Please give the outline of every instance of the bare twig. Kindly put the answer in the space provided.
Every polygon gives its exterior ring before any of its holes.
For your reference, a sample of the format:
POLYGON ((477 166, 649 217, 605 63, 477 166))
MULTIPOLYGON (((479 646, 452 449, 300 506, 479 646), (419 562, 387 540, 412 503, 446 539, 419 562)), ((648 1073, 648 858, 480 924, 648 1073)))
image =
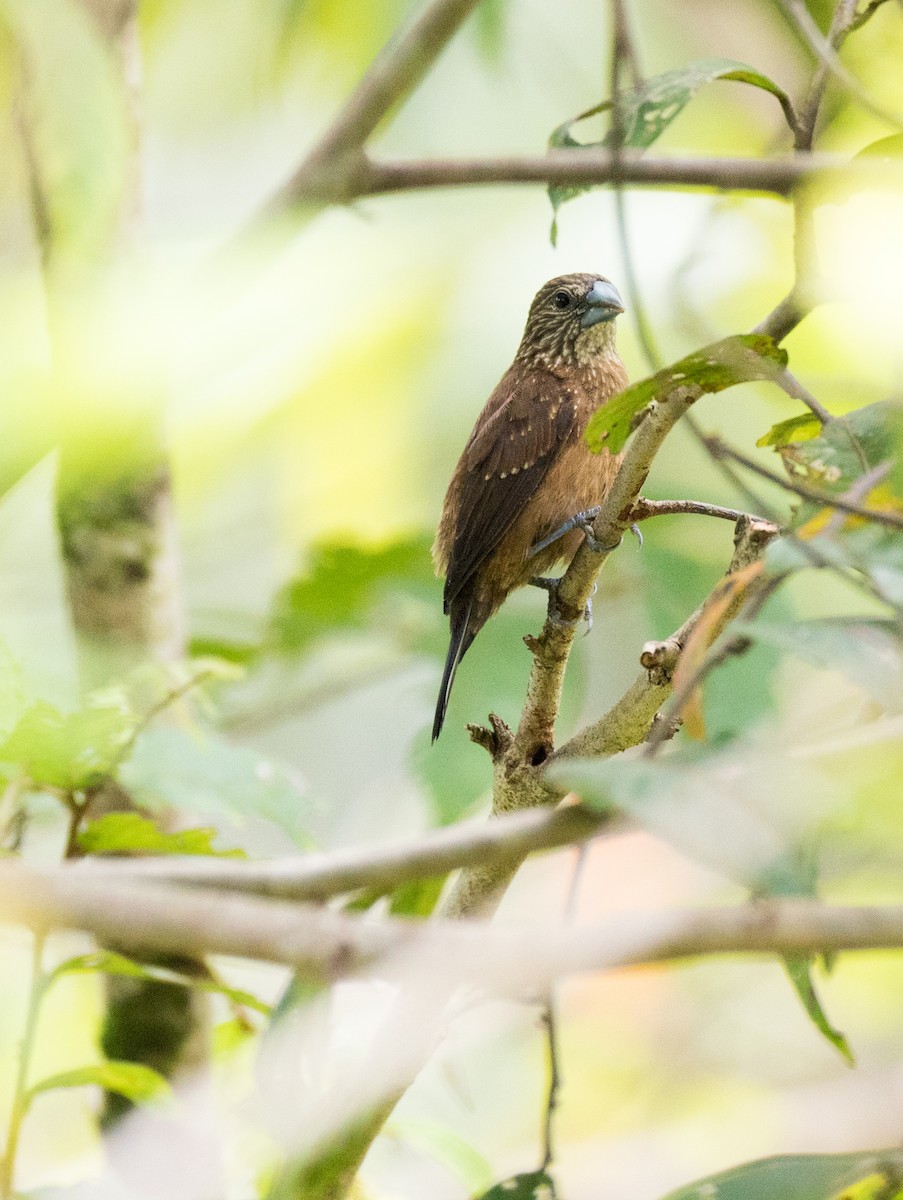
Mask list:
POLYGON ((542 1013, 542 1019, 546 1034, 548 1054, 548 1086, 543 1127, 543 1155, 541 1165, 541 1170, 548 1170, 554 1159, 553 1138, 554 1117, 557 1108, 561 1083, 561 1075, 558 1050, 554 992, 551 991, 542 1013))
POLYGON ((789 479, 771 471, 725 443, 717 436, 703 435, 703 440, 713 457, 717 459, 729 459, 783 489, 823 507, 836 509, 842 512, 861 517, 876 524, 899 530, 903 528, 903 515, 894 512, 866 507, 844 497, 819 491, 795 480, 789 479))
MULTIPOLYGON (((862 106, 873 115, 899 129, 901 125, 901 118, 875 102, 862 85, 847 69, 839 58, 837 51, 852 31, 864 24, 868 18, 864 12, 862 21, 857 18, 857 0, 840 0, 835 10, 828 38, 823 36, 803 0, 784 0, 784 7, 819 61, 802 115, 796 148, 802 150, 810 149, 819 111, 829 76, 833 75, 862 106)), ((869 15, 873 15, 877 5, 869 15)))
POLYGON ((665 515, 685 515, 690 514, 707 516, 736 522, 749 515, 739 510, 699 501, 674 499, 668 500, 654 500, 639 496, 630 513, 633 524, 653 517, 665 515))
MULTIPOLYGON (((840 156, 827 154, 797 155, 779 159, 723 158, 656 158, 626 151, 617 156, 607 149, 560 149, 536 156, 460 159, 363 162, 355 179, 346 181, 355 197, 411 189, 528 183, 553 184, 611 184, 616 169, 623 185, 704 188, 732 191, 764 192, 787 198, 802 184, 817 180, 826 184, 899 185, 903 173, 898 164, 862 159, 851 162, 840 156)), ((348 190, 334 196, 318 191, 324 202, 348 200, 348 190)))
POLYGON ((359 152, 391 108, 415 89, 458 28, 477 5, 478 0, 433 0, 407 30, 397 35, 375 60, 336 118, 276 199, 276 205, 308 189, 310 180, 323 172, 332 173, 345 158, 359 152))

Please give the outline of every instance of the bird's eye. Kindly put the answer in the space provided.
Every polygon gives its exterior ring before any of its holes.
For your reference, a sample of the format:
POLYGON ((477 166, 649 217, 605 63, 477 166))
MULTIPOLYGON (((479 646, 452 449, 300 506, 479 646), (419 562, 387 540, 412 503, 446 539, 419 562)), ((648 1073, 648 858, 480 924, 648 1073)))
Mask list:
POLYGON ((572 299, 571 294, 563 290, 559 290, 554 294, 553 301, 557 309, 562 309, 562 310, 570 306, 572 299))

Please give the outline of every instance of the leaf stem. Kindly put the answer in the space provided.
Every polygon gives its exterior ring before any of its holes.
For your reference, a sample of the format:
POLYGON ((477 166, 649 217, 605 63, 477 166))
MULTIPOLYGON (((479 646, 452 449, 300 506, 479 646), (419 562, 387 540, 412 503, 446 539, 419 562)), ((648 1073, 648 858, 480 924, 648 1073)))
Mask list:
POLYGON ((14 1200, 14 1180, 15 1162, 22 1126, 30 1105, 30 1096, 26 1086, 38 1021, 41 1001, 44 993, 46 978, 42 968, 42 960, 46 934, 38 931, 33 938, 30 991, 22 1040, 20 1048, 5 1148, 0 1165, 0 1200, 14 1200))

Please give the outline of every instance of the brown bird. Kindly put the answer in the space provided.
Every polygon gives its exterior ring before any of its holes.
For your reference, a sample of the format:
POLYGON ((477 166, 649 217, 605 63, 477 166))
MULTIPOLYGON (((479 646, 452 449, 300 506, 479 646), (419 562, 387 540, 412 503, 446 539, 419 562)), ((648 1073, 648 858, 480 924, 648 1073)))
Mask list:
POLYGON ((437 574, 445 575, 444 610, 450 617, 451 637, 431 734, 434 741, 440 733, 457 667, 482 626, 514 589, 529 583, 559 560, 571 560, 584 535, 591 509, 602 501, 617 468, 617 459, 607 453, 593 455, 582 439, 590 414, 627 384, 627 373, 615 349, 614 318, 625 310, 617 289, 602 276, 582 273, 553 278, 535 295, 516 357, 481 411, 449 485, 433 550, 437 574))

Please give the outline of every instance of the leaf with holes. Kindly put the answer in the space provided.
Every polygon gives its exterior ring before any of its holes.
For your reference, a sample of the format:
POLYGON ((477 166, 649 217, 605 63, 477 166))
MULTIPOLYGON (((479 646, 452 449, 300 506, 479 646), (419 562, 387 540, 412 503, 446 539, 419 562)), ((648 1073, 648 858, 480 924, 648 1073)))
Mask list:
POLYGON ((756 447, 782 447, 794 442, 801 442, 818 437, 822 429, 822 423, 812 412, 806 412, 774 424, 765 434, 756 441, 756 447))
MULTIPOLYGON (((703 85, 718 80, 743 82, 776 96, 791 125, 794 119, 791 101, 785 92, 769 78, 748 65, 728 59, 707 59, 656 76, 633 88, 619 92, 618 99, 621 133, 620 144, 629 149, 645 149, 659 137, 683 110, 703 85)), ((563 123, 554 130, 548 142, 552 148, 592 149, 611 148, 615 145, 614 131, 610 130, 601 142, 580 143, 572 135, 572 127, 579 122, 613 109, 613 100, 608 100, 563 123)), ((549 195, 555 216, 552 227, 552 244, 557 238, 557 212, 563 203, 589 190, 593 185, 550 186, 549 195)))
POLYGON ((680 389, 693 389, 699 395, 718 392, 742 382, 773 379, 787 364, 787 354, 765 335, 746 334, 729 337, 705 347, 650 377, 632 385, 596 410, 588 423, 585 438, 590 450, 596 454, 607 448, 612 454, 620 452, 645 409, 651 404, 665 402, 670 394, 680 389))

